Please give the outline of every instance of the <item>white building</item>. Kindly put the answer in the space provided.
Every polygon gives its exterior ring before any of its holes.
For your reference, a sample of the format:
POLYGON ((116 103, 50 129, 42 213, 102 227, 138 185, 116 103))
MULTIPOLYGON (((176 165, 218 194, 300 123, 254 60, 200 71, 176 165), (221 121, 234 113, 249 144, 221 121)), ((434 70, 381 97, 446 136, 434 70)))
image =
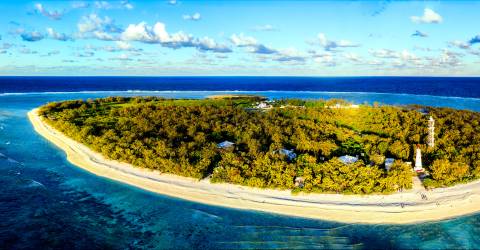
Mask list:
POLYGON ((429 147, 433 148, 435 145, 435 137, 434 139, 435 131, 435 122, 432 116, 430 116, 428 123, 428 134, 427 143, 429 147))
POLYGON ((352 156, 348 155, 344 155, 344 156, 339 157, 339 159, 342 163, 347 164, 351 164, 357 162, 359 158, 357 157, 352 156))
POLYGON ((417 145, 415 157, 415 163, 414 170, 417 172, 422 172, 424 170, 422 164, 421 154, 421 150, 419 146, 420 145, 417 145))
POLYGON ((291 160, 295 159, 297 155, 296 154, 293 150, 288 150, 283 148, 277 151, 279 154, 286 155, 289 160, 291 160))
POLYGON ((261 109, 271 109, 269 108, 273 107, 265 102, 262 102, 258 104, 256 108, 261 109))
POLYGON ((235 143, 228 141, 224 141, 222 142, 217 144, 217 147, 221 149, 226 149, 234 146, 235 144, 235 143))

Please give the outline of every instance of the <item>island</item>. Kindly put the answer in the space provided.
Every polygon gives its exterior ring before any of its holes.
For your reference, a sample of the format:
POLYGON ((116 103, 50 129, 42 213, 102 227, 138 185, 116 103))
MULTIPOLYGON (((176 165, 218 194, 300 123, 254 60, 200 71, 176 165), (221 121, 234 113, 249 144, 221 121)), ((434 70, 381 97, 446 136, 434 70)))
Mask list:
POLYGON ((258 96, 231 95, 198 100, 178 99, 166 99, 158 97, 110 97, 101 99, 77 100, 50 103, 30 112, 29 117, 37 132, 64 150, 72 163, 98 175, 127 183, 154 192, 207 204, 343 222, 376 223, 407 223, 444 219, 477 212, 480 208, 480 175, 480 113, 446 108, 423 107, 418 105, 396 106, 373 104, 353 104, 343 100, 309 100, 289 99, 271 100, 258 96))

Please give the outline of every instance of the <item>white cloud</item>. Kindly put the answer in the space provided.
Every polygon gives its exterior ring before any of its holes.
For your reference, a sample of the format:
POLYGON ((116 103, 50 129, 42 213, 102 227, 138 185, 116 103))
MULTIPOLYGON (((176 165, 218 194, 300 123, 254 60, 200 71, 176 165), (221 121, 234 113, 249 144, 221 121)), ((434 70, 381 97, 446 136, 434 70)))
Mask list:
POLYGON ((355 53, 344 53, 343 55, 345 59, 346 59, 353 62, 360 62, 361 60, 359 56, 355 53))
POLYGON ((319 33, 317 37, 318 38, 318 42, 324 49, 328 51, 333 50, 337 48, 355 47, 359 47, 359 45, 350 41, 346 40, 343 40, 335 41, 327 39, 326 35, 323 33, 319 33))
POLYGON ((169 0, 168 3, 168 4, 173 5, 177 5, 178 3, 178 1, 176 0, 169 0))
POLYGON ((94 4, 95 8, 100 9, 110 9, 114 7, 109 3, 106 1, 95 1, 94 4))
POLYGON ((36 3, 34 7, 37 12, 53 20, 59 20, 63 17, 64 13, 63 11, 56 11, 58 10, 50 11, 46 9, 45 9, 43 5, 39 3, 36 3))
POLYGON ((411 22, 420 23, 441 23, 443 20, 443 18, 437 13, 431 9, 429 8, 425 8, 424 11, 423 16, 412 16, 409 18, 413 21, 411 22))
POLYGON ((134 6, 127 0, 125 0, 121 2, 121 5, 126 9, 130 10, 134 9, 134 6))
POLYGON ((329 52, 319 52, 315 50, 308 51, 314 59, 315 62, 318 63, 328 66, 335 66, 336 64, 336 62, 334 58, 333 53, 329 52))
POLYGON ((195 43, 194 43, 197 48, 198 49, 202 51, 212 51, 224 53, 229 52, 231 52, 231 50, 228 46, 216 43, 213 39, 206 37, 202 37, 204 38, 197 39, 195 43))
POLYGON ((106 10, 113 9, 125 9, 130 10, 134 8, 134 6, 127 0, 123 0, 119 2, 114 3, 116 4, 111 4, 110 2, 104 1, 95 1, 94 3, 94 7, 98 9, 102 9, 106 10))
POLYGON ((294 48, 286 48, 288 49, 279 50, 273 58, 274 61, 285 62, 305 62, 306 60, 306 55, 305 55, 296 49, 294 48))
POLYGON ((118 48, 122 50, 129 50, 133 48, 131 44, 127 42, 121 41, 117 41, 116 43, 118 48))
POLYGON ((119 39, 110 34, 103 31, 94 31, 93 33, 93 37, 100 40, 109 41, 114 41, 119 39))
POLYGON ((369 52, 372 56, 380 58, 398 58, 399 56, 400 55, 396 52, 392 50, 386 49, 381 49, 373 50, 375 49, 370 49, 369 52))
POLYGON ((87 8, 91 5, 89 3, 85 2, 73 2, 71 6, 72 6, 73 9, 78 9, 87 8))
POLYGON ((230 52, 232 51, 228 46, 216 43, 213 39, 207 37, 201 38, 195 38, 191 35, 185 33, 181 31, 171 34, 168 33, 164 23, 158 22, 152 27, 148 25, 144 22, 136 24, 130 24, 121 35, 121 39, 125 41, 137 41, 147 43, 158 43, 165 47, 175 48, 188 47, 193 47, 203 51, 211 51, 223 53, 230 52))
POLYGON ((230 38, 230 40, 235 46, 240 47, 254 46, 258 44, 257 40, 255 38, 246 36, 242 33, 238 34, 240 35, 233 34, 230 38))
POLYGON ((182 17, 184 20, 188 20, 197 21, 201 19, 201 14, 197 12, 198 13, 195 13, 191 15, 187 15, 187 14, 182 16, 182 17))
POLYGON ((86 33, 96 31, 100 31, 112 33, 118 33, 122 31, 122 29, 117 26, 114 21, 114 20, 107 16, 103 18, 102 18, 96 14, 91 14, 87 16, 83 16, 81 21, 77 25, 78 31, 81 33, 86 33))
POLYGON ((63 33, 56 32, 53 28, 47 28, 47 33, 50 38, 61 41, 65 41, 74 40, 71 37, 63 33))
POLYGON ((453 41, 452 41, 448 43, 451 46, 456 47, 462 49, 470 49, 471 46, 470 43, 465 42, 457 40, 453 41))
POLYGON ((428 37, 428 34, 424 32, 417 30, 410 36, 426 37, 428 37))
POLYGON ((264 24, 266 25, 261 25, 253 27, 253 30, 256 31, 273 31, 278 30, 275 27, 269 24, 264 24))
POLYGON ((278 50, 268 47, 267 46, 260 43, 253 37, 246 36, 242 33, 238 34, 240 35, 234 34, 230 37, 230 42, 237 47, 246 47, 248 52, 256 54, 262 54, 266 55, 273 54, 278 54, 279 52, 278 50))

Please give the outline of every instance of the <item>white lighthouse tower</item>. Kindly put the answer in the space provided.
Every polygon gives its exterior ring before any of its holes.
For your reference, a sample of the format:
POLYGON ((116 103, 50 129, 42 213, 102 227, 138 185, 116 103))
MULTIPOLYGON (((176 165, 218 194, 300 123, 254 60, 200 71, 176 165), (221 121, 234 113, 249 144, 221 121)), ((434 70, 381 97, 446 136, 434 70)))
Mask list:
POLYGON ((421 150, 419 146, 420 145, 417 145, 416 150, 415 159, 415 163, 414 170, 417 172, 422 172, 423 170, 421 155, 421 150))
POLYGON ((435 122, 431 115, 428 121, 428 136, 427 141, 428 147, 433 148, 434 148, 435 144, 435 137, 434 139, 435 131, 435 122))

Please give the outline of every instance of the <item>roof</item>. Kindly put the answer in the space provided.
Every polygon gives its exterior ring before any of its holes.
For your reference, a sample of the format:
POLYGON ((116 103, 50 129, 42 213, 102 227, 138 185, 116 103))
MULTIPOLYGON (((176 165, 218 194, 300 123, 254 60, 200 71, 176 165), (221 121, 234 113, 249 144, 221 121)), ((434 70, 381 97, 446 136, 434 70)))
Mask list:
POLYGON ((228 148, 234 145, 235 143, 228 141, 224 141, 222 142, 217 144, 217 147, 220 148, 228 148))
POLYGON ((340 157, 339 156, 339 160, 345 164, 351 164, 356 162, 357 160, 358 162, 358 157, 354 157, 349 155, 345 155, 340 157))
POLYGON ((393 163, 395 159, 393 158, 386 158, 385 160, 385 164, 393 164, 393 163))
POLYGON ((284 155, 286 155, 290 160, 295 159, 297 155, 296 154, 293 150, 288 150, 283 148, 279 150, 278 149, 278 153, 284 155))

